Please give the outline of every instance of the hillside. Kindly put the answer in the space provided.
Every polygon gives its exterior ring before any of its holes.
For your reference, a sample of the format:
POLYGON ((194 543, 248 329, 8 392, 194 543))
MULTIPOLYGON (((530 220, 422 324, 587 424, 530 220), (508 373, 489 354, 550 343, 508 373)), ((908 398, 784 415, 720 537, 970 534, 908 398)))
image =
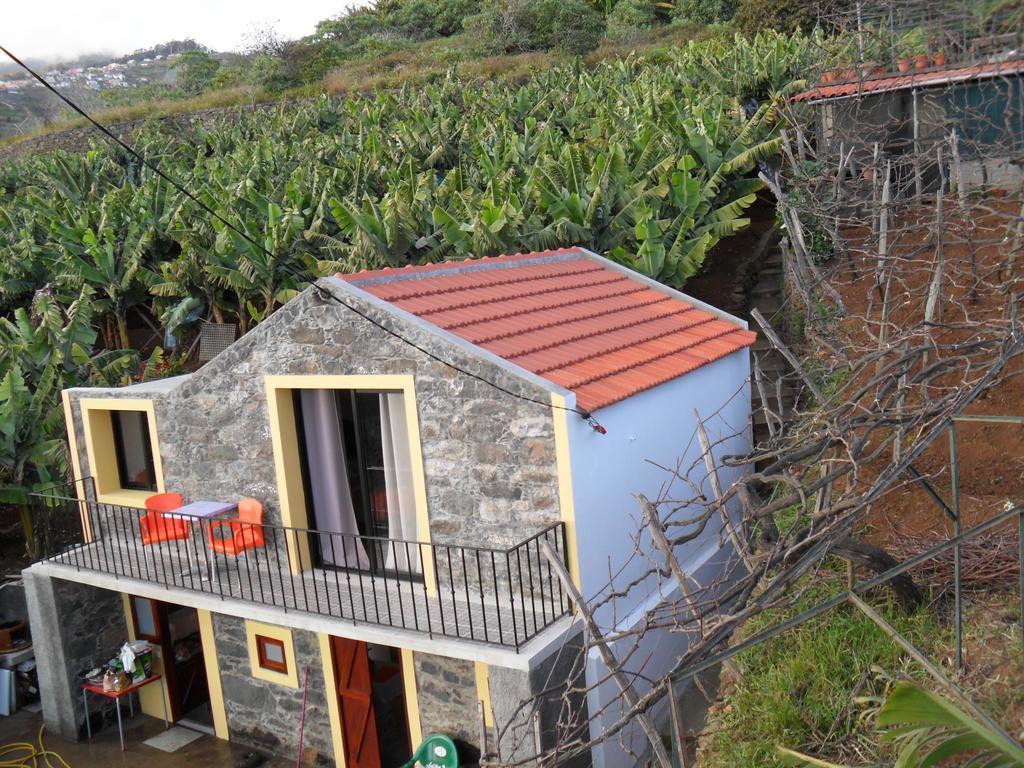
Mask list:
MULTIPOLYGON (((337 95, 426 83, 452 72, 464 79, 521 78, 542 69, 578 60, 585 66, 638 51, 663 55, 688 39, 712 37, 727 41, 736 29, 749 35, 760 29, 810 29, 814 23, 813 14, 768 0, 716 3, 713 8, 686 1, 675 5, 638 0, 598 4, 583 0, 507 0, 487 7, 474 0, 389 0, 321 21, 312 35, 296 40, 281 40, 271 28, 255 33, 244 53, 218 53, 206 50, 192 40, 175 41, 123 57, 87 60, 43 68, 49 81, 106 123, 192 112, 212 107, 240 106, 313 97, 325 93, 337 95)), ((51 95, 21 72, 0 79, 0 141, 12 143, 37 134, 64 130, 82 124, 51 95)))
MULTIPOLYGON (((178 72, 174 68, 182 52, 203 49, 194 40, 173 41, 118 57, 97 55, 81 57, 73 61, 52 63, 31 63, 50 83, 73 101, 89 111, 103 110, 111 104, 172 91, 175 87, 178 72)), ((0 138, 31 134, 47 126, 58 126, 72 117, 72 113, 32 77, 11 64, 0 75, 0 138)))

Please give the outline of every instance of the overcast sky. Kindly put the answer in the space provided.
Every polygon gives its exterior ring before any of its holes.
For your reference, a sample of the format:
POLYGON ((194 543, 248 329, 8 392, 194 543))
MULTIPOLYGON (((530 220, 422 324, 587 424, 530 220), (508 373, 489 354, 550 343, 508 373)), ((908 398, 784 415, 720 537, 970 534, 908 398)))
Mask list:
POLYGON ((272 24, 282 38, 291 39, 311 33, 317 21, 340 14, 350 5, 366 4, 351 0, 199 0, 135 0, 129 3, 122 0, 1 0, 0 5, 0 43, 22 59, 70 60, 82 54, 98 52, 120 55, 169 40, 191 38, 215 50, 234 51, 244 46, 247 34, 255 28, 272 24))

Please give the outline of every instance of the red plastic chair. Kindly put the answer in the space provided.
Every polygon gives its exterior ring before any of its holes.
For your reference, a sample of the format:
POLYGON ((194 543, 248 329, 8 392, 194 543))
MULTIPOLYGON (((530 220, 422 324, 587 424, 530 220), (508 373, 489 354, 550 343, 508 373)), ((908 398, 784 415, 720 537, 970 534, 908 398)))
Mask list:
POLYGON ((165 517, 164 513, 172 511, 183 506, 183 497, 176 493, 162 493, 149 496, 145 502, 146 514, 140 522, 140 527, 143 545, 149 545, 165 541, 184 539, 188 538, 190 529, 188 521, 165 517))
POLYGON ((261 503, 255 499, 247 498, 238 501, 238 516, 237 520, 216 521, 211 524, 208 532, 210 548, 214 551, 229 555, 236 556, 247 549, 265 546, 264 532, 261 525, 264 511, 261 503), (230 538, 218 538, 214 532, 227 526, 231 533, 230 538))

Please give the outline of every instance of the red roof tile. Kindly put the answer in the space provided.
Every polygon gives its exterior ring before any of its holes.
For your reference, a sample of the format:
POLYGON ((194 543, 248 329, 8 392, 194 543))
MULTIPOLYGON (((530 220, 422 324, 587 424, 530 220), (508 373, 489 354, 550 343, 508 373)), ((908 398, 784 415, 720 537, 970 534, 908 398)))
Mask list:
POLYGON ((604 261, 572 248, 338 276, 342 280, 576 393, 578 407, 591 412, 685 374, 754 343, 755 334, 619 270, 604 261))
POLYGON ((1024 58, 1011 61, 985 63, 933 71, 915 72, 909 74, 891 75, 830 85, 819 85, 792 97, 791 101, 815 102, 854 95, 885 92, 910 88, 923 87, 1016 74, 1024 70, 1024 58))

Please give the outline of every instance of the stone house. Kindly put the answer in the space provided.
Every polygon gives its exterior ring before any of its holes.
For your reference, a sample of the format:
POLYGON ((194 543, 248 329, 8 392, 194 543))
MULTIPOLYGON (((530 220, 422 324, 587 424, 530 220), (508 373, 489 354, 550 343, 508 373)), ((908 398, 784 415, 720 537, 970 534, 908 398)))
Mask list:
POLYGON ((986 186, 1019 189, 1024 181, 1024 61, 1013 51, 995 60, 900 74, 892 73, 833 84, 819 84, 793 97, 791 101, 813 106, 819 153, 831 157, 852 152, 852 162, 859 168, 871 165, 877 146, 880 167, 891 162, 895 196, 918 191, 935 191, 940 179, 937 150, 942 146, 943 166, 951 163, 950 135, 956 135, 959 172, 944 169, 947 189, 957 174, 965 189, 986 186))
MULTIPOLYGON (((533 749, 535 721, 543 744, 552 742, 561 694, 557 689, 540 698, 541 718, 530 718, 518 705, 557 683, 591 688, 578 705, 595 714, 593 736, 615 718, 615 689, 594 683, 605 675, 597 655, 575 670, 563 647, 578 645, 582 629, 549 559, 552 552, 587 599, 635 579, 646 566, 633 556, 638 492, 654 498, 666 485, 665 466, 700 461, 693 435, 695 409, 704 415, 717 452, 739 454, 750 445, 749 346, 755 338, 743 322, 585 250, 568 249, 323 278, 194 374, 118 388, 74 388, 63 393, 75 478, 72 488, 38 497, 33 510, 47 556, 24 572, 47 725, 67 738, 81 738, 84 716, 76 674, 106 657, 112 637, 145 637, 155 643, 167 687, 141 689, 142 711, 159 717, 165 704, 173 720, 294 758, 304 699, 304 759, 342 766, 400 765, 425 735, 440 731, 456 737, 468 762, 484 748, 506 759, 533 749), (262 524, 233 528, 221 518, 190 518, 178 535, 147 544, 146 499, 157 493, 180 493, 186 502, 258 500, 263 508, 262 524), (213 542, 225 534, 252 538, 230 553, 213 542), (514 723, 496 744, 494 727, 514 723)), ((705 584, 727 565, 715 523, 677 552, 684 569, 705 584)), ((664 672, 680 650, 680 637, 650 633, 630 657, 640 685, 664 672)), ((604 627, 628 628, 665 595, 652 583, 597 614, 604 627)), ((592 750, 594 765, 628 765, 629 732, 592 750)))

